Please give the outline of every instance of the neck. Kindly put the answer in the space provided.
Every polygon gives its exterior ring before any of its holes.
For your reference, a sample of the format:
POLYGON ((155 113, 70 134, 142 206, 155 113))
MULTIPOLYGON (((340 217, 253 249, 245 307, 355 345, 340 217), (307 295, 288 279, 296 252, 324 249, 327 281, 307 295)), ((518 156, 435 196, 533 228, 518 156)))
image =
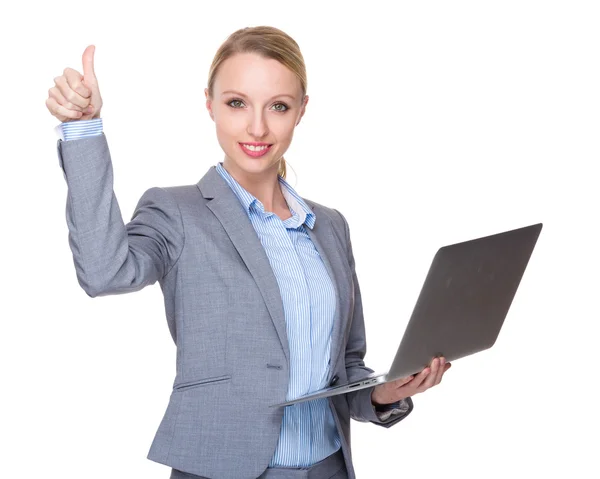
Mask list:
POLYGON ((287 204, 282 192, 278 177, 277 170, 272 168, 266 171, 258 173, 251 173, 237 168, 233 162, 228 162, 226 158, 222 166, 243 188, 259 200, 263 205, 265 211, 274 212, 277 210, 288 209, 287 204))

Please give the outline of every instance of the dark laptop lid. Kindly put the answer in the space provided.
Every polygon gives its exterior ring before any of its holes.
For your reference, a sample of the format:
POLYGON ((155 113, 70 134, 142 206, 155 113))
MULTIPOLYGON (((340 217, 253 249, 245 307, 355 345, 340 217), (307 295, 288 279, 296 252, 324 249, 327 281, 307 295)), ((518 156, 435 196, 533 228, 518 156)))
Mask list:
POLYGON ((404 377, 420 371, 429 365, 432 357, 443 355, 448 362, 490 348, 496 341, 542 228, 540 223, 529 226, 443 247, 436 253, 388 375, 392 378, 404 377))

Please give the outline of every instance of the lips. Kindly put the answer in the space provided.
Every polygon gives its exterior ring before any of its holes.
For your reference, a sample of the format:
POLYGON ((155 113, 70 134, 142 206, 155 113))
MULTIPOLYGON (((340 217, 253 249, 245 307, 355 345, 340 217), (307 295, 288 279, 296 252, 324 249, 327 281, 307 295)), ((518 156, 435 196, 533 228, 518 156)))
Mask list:
POLYGON ((271 148, 273 144, 259 143, 239 143, 242 150, 247 155, 253 158, 263 157, 271 148), (259 147, 262 146, 266 146, 266 148, 254 151, 249 149, 245 147, 246 144, 259 147))

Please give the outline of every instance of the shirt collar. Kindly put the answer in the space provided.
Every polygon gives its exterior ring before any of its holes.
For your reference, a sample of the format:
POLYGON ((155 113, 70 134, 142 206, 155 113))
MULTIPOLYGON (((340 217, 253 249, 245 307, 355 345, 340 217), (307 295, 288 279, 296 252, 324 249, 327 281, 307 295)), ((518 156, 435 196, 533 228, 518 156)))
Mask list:
MULTIPOLYGON (((316 217, 314 213, 306 203, 285 179, 278 175, 278 179, 281 186, 282 193, 288 205, 293 216, 285 221, 287 227, 297 227, 305 223, 311 230, 316 222, 316 217)), ((217 162, 216 169, 231 188, 243 206, 248 215, 250 215, 250 211, 253 204, 255 204, 255 208, 264 213, 264 206, 257 198, 246 190, 234 179, 224 167, 222 162, 217 162)))

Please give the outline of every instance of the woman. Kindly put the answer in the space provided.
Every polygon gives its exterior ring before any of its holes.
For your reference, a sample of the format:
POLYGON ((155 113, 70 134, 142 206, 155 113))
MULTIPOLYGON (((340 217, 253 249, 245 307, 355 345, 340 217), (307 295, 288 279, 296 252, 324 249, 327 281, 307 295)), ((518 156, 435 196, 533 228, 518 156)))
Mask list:
POLYGON ((373 371, 363 364, 366 345, 361 299, 347 223, 340 212, 299 196, 285 180, 287 166, 283 157, 308 104, 306 71, 297 42, 280 30, 269 26, 236 30, 219 49, 212 64, 205 93, 207 109, 216 126, 217 138, 225 154, 224 161, 212 166, 197 184, 149 189, 141 196, 130 223, 124 225, 113 189, 112 163, 100 116, 102 101, 93 67, 93 45, 83 52, 83 75, 67 68, 51 90, 46 107, 63 123, 59 126, 58 155, 68 187, 67 216, 70 242, 79 283, 90 297, 136 291, 158 281, 164 294, 167 321, 177 348, 177 373, 169 403, 147 458, 171 466, 171 478, 355 478, 350 447, 350 417, 389 428, 412 412, 412 396, 439 383, 450 364, 436 359, 418 375, 338 396, 310 401, 283 408, 268 407, 343 380, 351 380, 373 371))

